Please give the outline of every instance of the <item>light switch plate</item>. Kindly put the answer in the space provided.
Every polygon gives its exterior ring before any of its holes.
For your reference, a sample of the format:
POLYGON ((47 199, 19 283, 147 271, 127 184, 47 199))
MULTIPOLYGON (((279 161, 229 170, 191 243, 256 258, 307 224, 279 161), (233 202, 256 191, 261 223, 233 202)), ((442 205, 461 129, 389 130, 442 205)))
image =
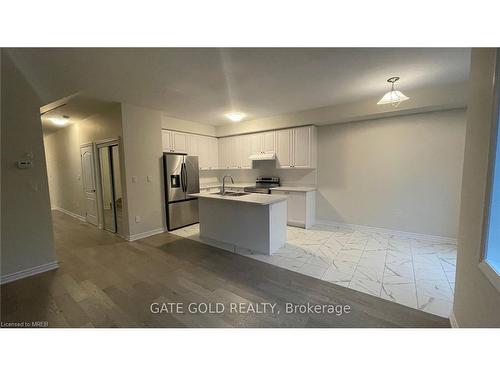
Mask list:
POLYGON ((132 176, 132 182, 135 183, 137 182, 137 176, 132 176))
POLYGON ((152 177, 148 175, 147 178, 147 182, 151 182, 152 181, 152 177))

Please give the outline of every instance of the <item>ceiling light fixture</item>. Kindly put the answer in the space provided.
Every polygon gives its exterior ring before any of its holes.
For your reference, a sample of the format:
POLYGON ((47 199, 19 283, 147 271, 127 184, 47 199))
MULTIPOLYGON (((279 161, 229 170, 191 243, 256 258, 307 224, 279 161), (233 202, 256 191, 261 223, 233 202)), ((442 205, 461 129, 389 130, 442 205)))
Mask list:
POLYGON ((395 107, 398 107, 400 103, 404 101, 410 99, 400 91, 394 89, 394 84, 401 78, 399 77, 392 77, 387 80, 387 82, 391 83, 391 90, 384 95, 377 104, 379 105, 386 104, 390 104, 395 107))
POLYGON ((230 120, 234 122, 238 122, 242 120, 242 119, 246 117, 246 114, 239 112, 233 112, 225 114, 226 117, 230 119, 230 120))
POLYGON ((70 117, 65 115, 61 117, 54 117, 50 118, 51 122, 56 125, 61 126, 67 125, 69 118, 70 117))

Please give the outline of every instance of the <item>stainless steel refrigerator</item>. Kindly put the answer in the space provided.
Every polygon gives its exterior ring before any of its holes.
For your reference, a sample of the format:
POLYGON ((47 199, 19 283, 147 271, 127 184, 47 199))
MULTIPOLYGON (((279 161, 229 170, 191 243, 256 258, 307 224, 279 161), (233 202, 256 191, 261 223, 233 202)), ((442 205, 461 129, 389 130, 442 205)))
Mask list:
POLYGON ((163 156, 165 187, 167 226, 169 231, 199 222, 198 213, 198 199, 189 197, 190 194, 199 192, 199 178, 198 157, 175 153, 164 153, 163 156))

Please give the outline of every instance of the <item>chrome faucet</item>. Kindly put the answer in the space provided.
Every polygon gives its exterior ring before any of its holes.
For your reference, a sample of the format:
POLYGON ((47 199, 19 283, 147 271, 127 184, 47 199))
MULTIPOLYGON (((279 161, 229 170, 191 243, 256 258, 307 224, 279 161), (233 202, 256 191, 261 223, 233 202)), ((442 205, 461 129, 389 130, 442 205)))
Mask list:
POLYGON ((225 195, 225 181, 226 177, 229 177, 231 179, 231 183, 234 184, 234 180, 233 180, 232 176, 228 175, 225 175, 223 178, 222 193, 222 195, 225 195))

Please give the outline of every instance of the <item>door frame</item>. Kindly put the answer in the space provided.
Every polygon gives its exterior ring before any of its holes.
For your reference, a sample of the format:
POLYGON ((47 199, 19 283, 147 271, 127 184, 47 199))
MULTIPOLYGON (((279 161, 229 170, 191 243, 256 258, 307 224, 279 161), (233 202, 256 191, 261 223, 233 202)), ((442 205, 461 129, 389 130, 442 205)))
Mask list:
MULTIPOLYGON (((120 137, 114 138, 96 141, 93 144, 95 151, 95 155, 98 155, 95 159, 96 169, 95 168, 96 178, 97 195, 98 209, 98 215, 99 229, 104 230, 104 205, 102 199, 102 186, 101 173, 100 162, 99 149, 105 147, 114 146, 118 146, 121 154, 121 150, 120 137)), ((122 189, 123 201, 124 199, 124 190, 122 185, 122 189)), ((122 165, 122 163, 120 159, 120 169, 122 165)), ((114 234, 118 234, 118 231, 114 233, 114 234)), ((122 181, 119 182, 122 184, 122 181)), ((125 211, 123 214, 125 215, 125 211)))

